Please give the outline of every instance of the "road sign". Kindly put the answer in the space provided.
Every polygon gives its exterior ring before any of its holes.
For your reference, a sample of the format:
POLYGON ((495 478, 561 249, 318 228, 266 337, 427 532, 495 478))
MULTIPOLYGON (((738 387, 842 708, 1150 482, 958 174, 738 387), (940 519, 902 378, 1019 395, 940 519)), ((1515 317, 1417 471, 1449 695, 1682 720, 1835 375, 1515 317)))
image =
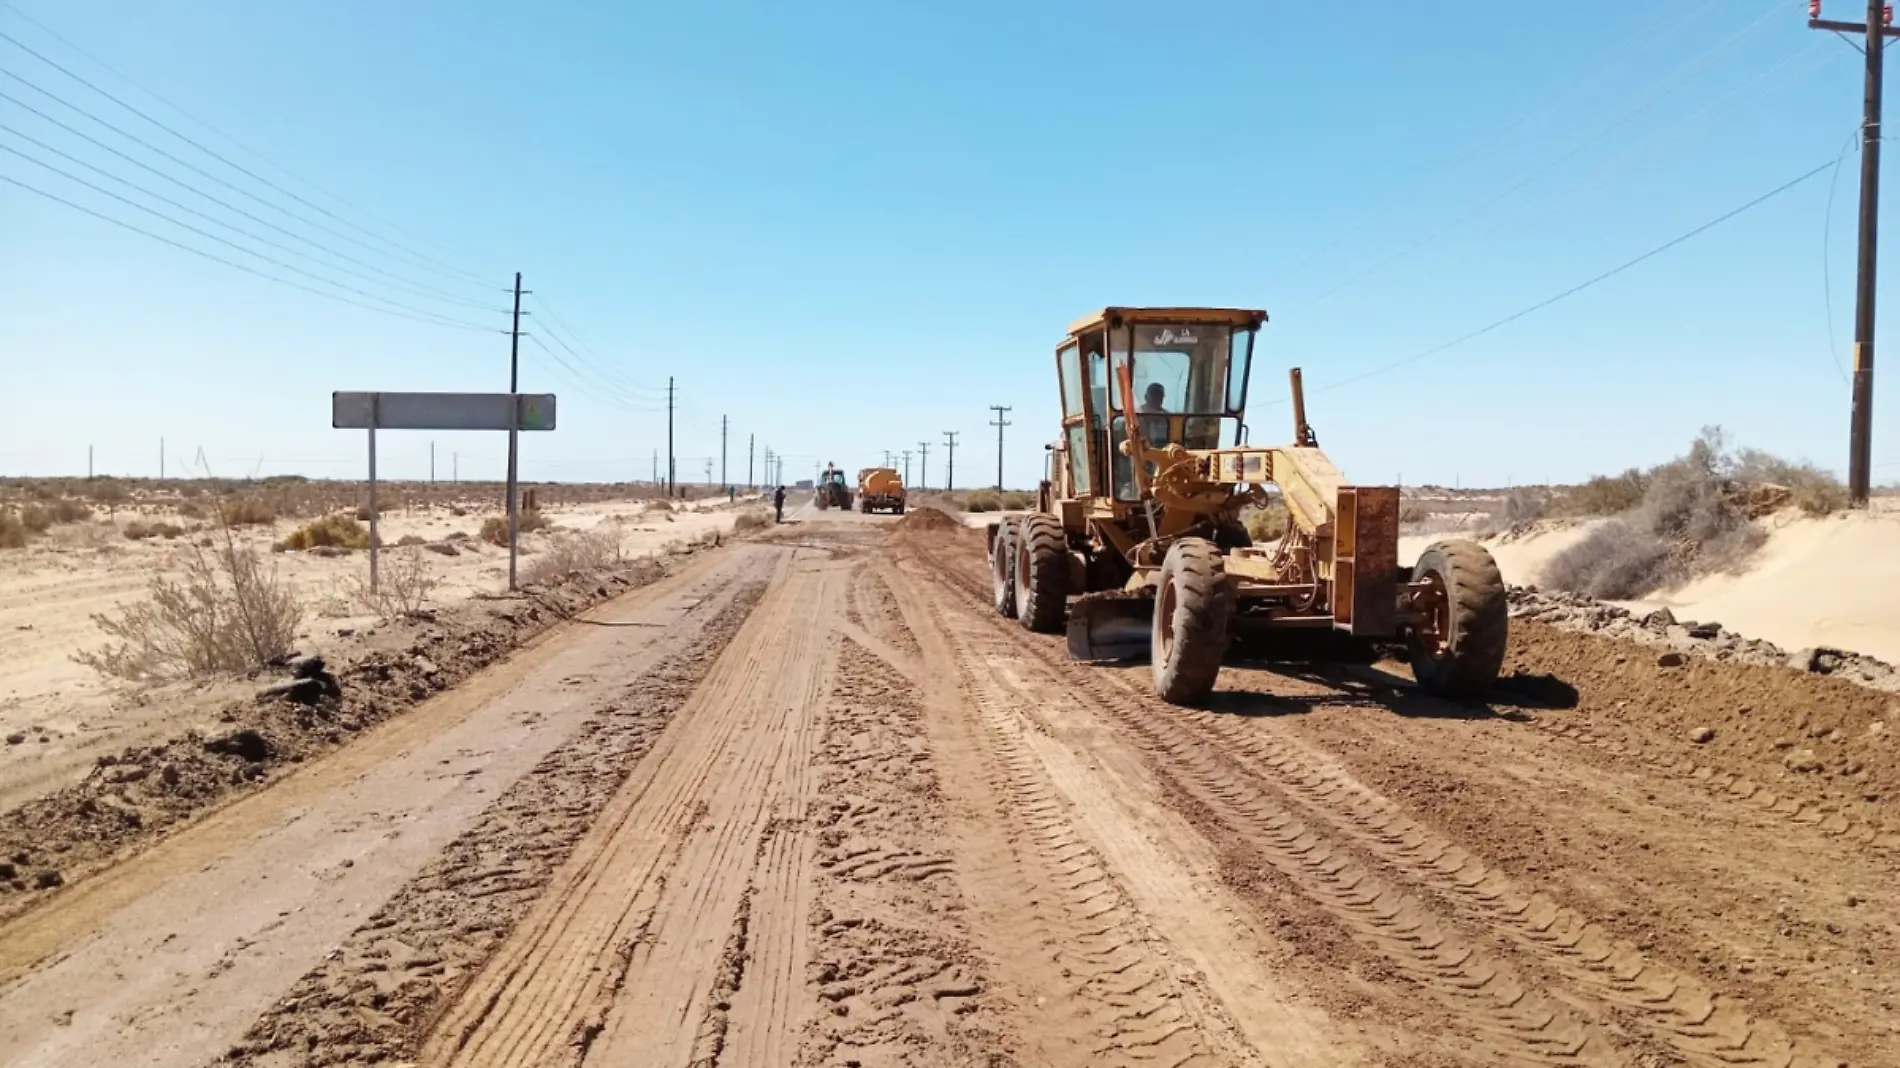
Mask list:
POLYGON ((335 391, 333 395, 333 428, 344 429, 508 431, 552 431, 556 423, 556 398, 554 394, 335 391), (519 418, 511 417, 511 407, 517 410, 519 418))
POLYGON ((370 533, 369 563, 371 591, 378 589, 380 540, 378 531, 376 430, 503 431, 510 433, 510 466, 507 490, 509 569, 509 589, 515 589, 518 546, 517 487, 513 462, 515 434, 520 431, 550 431, 555 429, 556 398, 554 394, 334 391, 332 397, 333 429, 366 429, 368 442, 368 494, 370 533))

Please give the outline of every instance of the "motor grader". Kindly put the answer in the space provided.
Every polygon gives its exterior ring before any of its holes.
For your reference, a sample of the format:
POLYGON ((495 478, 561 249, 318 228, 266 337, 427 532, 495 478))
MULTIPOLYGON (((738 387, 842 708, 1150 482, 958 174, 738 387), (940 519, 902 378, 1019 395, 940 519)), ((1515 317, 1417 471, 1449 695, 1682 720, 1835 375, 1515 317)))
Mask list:
POLYGON ((1505 587, 1489 551, 1469 540, 1432 543, 1409 570, 1398 564, 1398 488, 1351 485, 1322 451, 1306 415, 1299 368, 1291 371, 1293 441, 1284 445, 1249 445, 1244 407, 1255 342, 1267 313, 1247 309, 1111 307, 1074 322, 1056 351, 1062 434, 1047 447, 1047 469, 1033 513, 987 526, 995 610, 1036 632, 1066 632, 1069 655, 1083 661, 1150 659, 1157 694, 1173 704, 1198 704, 1213 688, 1233 636, 1302 630, 1331 632, 1367 645, 1404 644, 1418 687, 1431 694, 1482 697, 1500 673, 1509 628, 1505 587), (1288 516, 1284 532, 1270 544, 1255 544, 1242 520, 1244 510, 1268 508, 1277 498, 1288 516))

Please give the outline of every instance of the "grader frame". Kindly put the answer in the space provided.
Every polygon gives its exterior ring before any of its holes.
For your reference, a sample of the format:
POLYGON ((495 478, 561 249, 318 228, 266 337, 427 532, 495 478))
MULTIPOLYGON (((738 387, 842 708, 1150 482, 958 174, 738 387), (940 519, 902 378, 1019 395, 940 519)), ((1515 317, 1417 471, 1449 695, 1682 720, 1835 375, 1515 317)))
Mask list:
POLYGON ((987 530, 996 611, 1037 632, 1067 630, 1069 654, 1090 661, 1150 658, 1159 695, 1174 703, 1196 703, 1213 688, 1231 635, 1242 631, 1325 630, 1369 642, 1404 641, 1421 688, 1461 697, 1483 694, 1500 671, 1508 623, 1503 584, 1488 551, 1461 539, 1432 544, 1409 571, 1398 564, 1398 488, 1349 484, 1323 451, 1307 421, 1300 369, 1290 370, 1293 441, 1275 446, 1248 445, 1244 406, 1255 336, 1267 313, 1248 309, 1111 307, 1075 322, 1056 351, 1064 431, 1048 448, 1048 468, 1034 513, 990 524, 987 530), (1272 545, 1255 545, 1241 520, 1245 509, 1268 507, 1277 499, 1287 512, 1284 531, 1272 545), (1136 386, 1146 380, 1144 406, 1136 409, 1136 386), (1168 405, 1169 385, 1184 396, 1168 405))

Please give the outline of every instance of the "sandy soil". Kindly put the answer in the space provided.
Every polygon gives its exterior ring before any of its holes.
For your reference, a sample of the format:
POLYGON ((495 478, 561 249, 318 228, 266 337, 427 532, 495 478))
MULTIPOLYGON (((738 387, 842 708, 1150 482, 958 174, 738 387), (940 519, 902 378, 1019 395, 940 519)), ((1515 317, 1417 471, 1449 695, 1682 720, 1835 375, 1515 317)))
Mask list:
MULTIPOLYGON (((143 597, 155 575, 177 575, 178 562, 207 531, 166 509, 121 509, 116 518, 56 527, 23 550, 0 551, 0 738, 18 740, 0 746, 0 811, 57 786, 101 754, 169 735, 256 687, 239 682, 135 688, 116 685, 72 658, 75 653, 99 648, 107 639, 92 617, 143 597), (133 522, 175 522, 193 532, 180 539, 128 540, 123 531, 133 522)), ((381 540, 393 549, 404 538, 418 538, 453 552, 421 551, 418 557, 438 584, 428 602, 445 608, 506 589, 507 551, 471 536, 450 541, 450 534, 474 535, 482 523, 480 511, 458 517, 440 507, 392 510, 380 520, 381 540)), ((627 555, 659 553, 668 543, 731 530, 738 510, 704 502, 681 502, 670 512, 635 500, 549 506, 544 512, 555 528, 523 537, 519 566, 524 572, 562 531, 582 531, 615 519, 627 555)), ((352 585, 367 578, 366 552, 333 556, 287 551, 271 556, 307 607, 299 651, 326 655, 350 646, 375 629, 378 619, 349 595, 352 585)), ((298 523, 281 521, 240 529, 243 542, 263 548, 285 537, 298 523)))
POLYGON ((1515 628, 1511 676, 1491 706, 1422 699, 1393 664, 1355 668, 1231 662, 1208 709, 1174 709, 1153 698, 1146 669, 1078 666, 1049 638, 993 614, 979 529, 802 508, 761 538, 715 551, 511 659, 0 925, 0 1063, 27 1065, 627 1064, 706 1065, 1385 1065, 1816 1065, 1889 1063, 1900 1042, 1900 904, 1888 890, 1900 872, 1899 760, 1877 704, 1843 706, 1842 682, 1714 663, 1664 671, 1643 650, 1527 623, 1515 628), (1798 730, 1831 748, 1823 769, 1777 775, 1756 741, 1798 730), (1715 745, 1689 741, 1681 709, 1734 713, 1715 745))

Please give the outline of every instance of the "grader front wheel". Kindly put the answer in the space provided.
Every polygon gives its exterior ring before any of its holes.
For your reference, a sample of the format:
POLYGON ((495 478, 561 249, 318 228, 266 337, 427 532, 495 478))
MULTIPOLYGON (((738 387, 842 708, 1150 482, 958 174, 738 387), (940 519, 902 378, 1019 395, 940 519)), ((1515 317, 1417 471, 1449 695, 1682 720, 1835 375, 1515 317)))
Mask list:
POLYGON ((991 546, 991 559, 993 598, 993 605, 998 615, 1004 618, 1016 618, 1017 612, 1014 575, 1015 543, 1015 533, 1010 522, 1006 520, 999 524, 991 546))
POLYGON ((1228 643, 1230 623, 1234 606, 1233 593, 1225 578, 1223 556, 1213 542, 1192 538, 1178 541, 1168 550, 1158 577, 1153 620, 1151 659, 1156 690, 1162 699, 1176 705, 1190 705, 1203 700, 1215 684, 1228 643))
POLYGON ((1063 629, 1068 583, 1068 551, 1061 524, 1053 515, 1032 514, 1022 520, 1016 532, 1015 587, 1014 597, 1018 618, 1028 630, 1040 633, 1057 633, 1063 629))
POLYGON ((1413 583, 1424 588, 1412 598, 1423 617, 1407 635, 1412 671, 1420 689, 1433 695, 1460 698, 1483 697, 1498 677, 1506 651, 1509 621, 1506 587, 1493 557, 1483 546, 1468 540, 1450 540, 1431 544, 1420 556, 1413 570, 1413 583))

